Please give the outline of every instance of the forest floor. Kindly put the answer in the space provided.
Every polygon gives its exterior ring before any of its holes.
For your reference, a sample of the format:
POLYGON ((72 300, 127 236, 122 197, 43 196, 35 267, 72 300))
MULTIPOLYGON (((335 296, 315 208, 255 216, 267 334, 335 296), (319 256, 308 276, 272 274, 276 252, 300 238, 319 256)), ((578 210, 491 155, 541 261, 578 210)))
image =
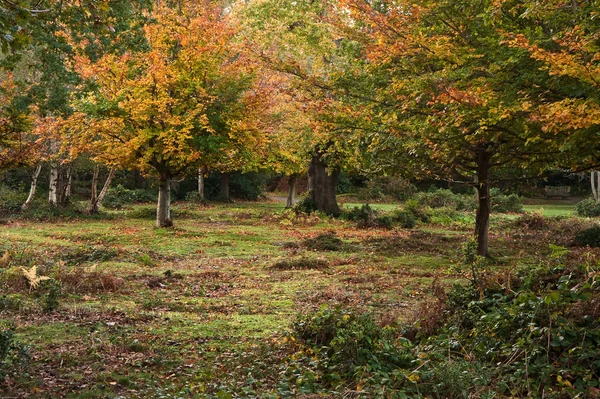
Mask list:
MULTIPOLYGON (((174 205, 174 229, 154 229, 154 207, 148 204, 108 213, 100 218, 58 219, 50 221, 14 220, 0 227, 0 326, 14 328, 16 340, 28 346, 30 359, 19 373, 8 373, 0 387, 0 398, 102 398, 255 397, 275 392, 283 374, 283 358, 288 355, 286 334, 296 316, 323 306, 341 306, 375 314, 379 320, 410 322, 419 303, 431 296, 430 289, 434 280, 446 286, 465 281, 459 266, 462 258, 461 245, 472 234, 474 214, 465 214, 457 220, 439 220, 410 229, 359 229, 351 222, 315 216, 297 216, 277 202, 201 206, 187 203, 174 205), (38 276, 49 276, 61 283, 58 294, 46 280, 36 289, 29 288, 21 267, 30 271, 34 265, 38 276), (322 251, 309 240, 326 233, 342 240, 341 244, 322 251)), ((490 246, 496 268, 508 268, 539 261, 551 254, 550 244, 568 245, 571 238, 568 225, 562 224, 554 230, 539 230, 516 215, 492 215, 490 246)), ((569 226, 584 223, 583 219, 569 218, 569 226)), ((573 206, 553 208, 569 215, 573 206)))

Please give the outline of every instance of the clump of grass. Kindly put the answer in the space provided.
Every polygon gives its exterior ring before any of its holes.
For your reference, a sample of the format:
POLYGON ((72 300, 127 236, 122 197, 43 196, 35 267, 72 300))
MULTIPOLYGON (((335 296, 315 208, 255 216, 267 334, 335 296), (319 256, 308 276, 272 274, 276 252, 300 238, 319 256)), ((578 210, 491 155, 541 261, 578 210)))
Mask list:
POLYGON ((284 260, 275 263, 272 267, 273 269, 284 270, 291 270, 322 269, 327 268, 329 264, 326 260, 317 258, 302 257, 294 259, 284 260))
POLYGON ((326 234, 321 234, 314 238, 311 238, 304 240, 303 244, 307 249, 315 251, 340 251, 343 249, 344 243, 340 238, 336 237, 334 233, 324 233, 326 234))

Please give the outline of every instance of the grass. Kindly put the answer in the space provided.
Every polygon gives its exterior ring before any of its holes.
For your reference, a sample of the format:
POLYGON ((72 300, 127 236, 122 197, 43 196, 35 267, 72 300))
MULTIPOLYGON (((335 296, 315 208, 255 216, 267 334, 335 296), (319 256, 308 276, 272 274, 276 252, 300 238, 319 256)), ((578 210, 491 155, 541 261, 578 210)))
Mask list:
POLYGON ((528 212, 536 212, 540 213, 545 216, 572 216, 576 215, 575 205, 569 204, 540 204, 538 205, 524 205, 524 210, 528 212))
MULTIPOLYGON (((280 344, 295 315, 326 304, 372 311, 385 319, 408 320, 418 303, 429 297, 432 282, 437 279, 448 286, 465 279, 457 267, 461 258, 460 246, 473 232, 470 222, 422 224, 411 230, 357 229, 353 223, 335 220, 293 217, 278 203, 242 203, 205 207, 182 203, 175 205, 175 213, 184 216, 176 220, 174 229, 155 229, 151 218, 141 218, 148 206, 136 206, 133 210, 111 212, 111 219, 80 219, 43 222, 20 220, 3 227, 0 251, 6 253, 0 262, 0 289, 19 306, 0 308, 0 318, 14 327, 18 339, 31 346, 31 360, 26 372, 9 378, 9 384, 0 389, 0 397, 59 398, 133 397, 241 397, 248 386, 266 396, 276 391, 279 364, 286 347, 280 344), (62 281, 58 310, 48 314, 43 311, 47 291, 29 290, 18 268, 37 264, 39 274, 62 281), (341 251, 327 251, 305 244, 328 234, 340 238, 341 251)), ((561 224, 549 230, 526 231, 504 216, 492 217, 491 249, 501 262, 496 267, 513 267, 516 263, 529 264, 549 254, 548 244, 567 244, 573 231, 561 224)), ((567 214, 573 206, 544 205, 544 215, 567 214)), ((397 204, 374 204, 375 209, 394 210, 397 204)))

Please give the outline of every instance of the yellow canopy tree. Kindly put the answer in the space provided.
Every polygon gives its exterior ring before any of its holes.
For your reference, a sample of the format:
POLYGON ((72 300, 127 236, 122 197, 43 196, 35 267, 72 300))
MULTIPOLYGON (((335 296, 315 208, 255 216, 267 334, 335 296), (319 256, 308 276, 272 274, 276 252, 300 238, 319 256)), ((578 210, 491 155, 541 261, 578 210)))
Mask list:
POLYGON ((251 89, 255 81, 255 73, 238 45, 234 43, 236 31, 223 8, 208 1, 182 1, 178 7, 172 8, 165 4, 157 5, 152 15, 154 22, 145 27, 146 49, 138 52, 127 52, 121 55, 106 55, 94 63, 83 56, 77 59, 76 68, 83 77, 95 82, 96 89, 75 103, 79 112, 74 118, 86 117, 105 121, 101 130, 78 129, 79 138, 92 137, 99 151, 107 153, 123 167, 135 168, 145 173, 156 175, 160 181, 156 225, 162 227, 171 226, 170 205, 170 183, 172 178, 202 166, 206 167, 241 148, 253 148, 263 142, 260 133, 245 121, 254 103, 251 89))

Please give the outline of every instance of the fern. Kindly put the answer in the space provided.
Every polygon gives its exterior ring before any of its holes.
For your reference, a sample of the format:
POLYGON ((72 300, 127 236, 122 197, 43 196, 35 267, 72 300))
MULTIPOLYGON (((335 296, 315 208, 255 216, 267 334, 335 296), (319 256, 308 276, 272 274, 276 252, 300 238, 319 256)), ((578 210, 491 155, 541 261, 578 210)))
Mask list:
POLYGON ((28 282, 30 286, 30 290, 33 289, 37 289, 42 281, 49 280, 50 278, 51 277, 43 276, 38 276, 37 273, 37 266, 33 265, 30 269, 27 269, 23 267, 21 267, 21 269, 28 282))

